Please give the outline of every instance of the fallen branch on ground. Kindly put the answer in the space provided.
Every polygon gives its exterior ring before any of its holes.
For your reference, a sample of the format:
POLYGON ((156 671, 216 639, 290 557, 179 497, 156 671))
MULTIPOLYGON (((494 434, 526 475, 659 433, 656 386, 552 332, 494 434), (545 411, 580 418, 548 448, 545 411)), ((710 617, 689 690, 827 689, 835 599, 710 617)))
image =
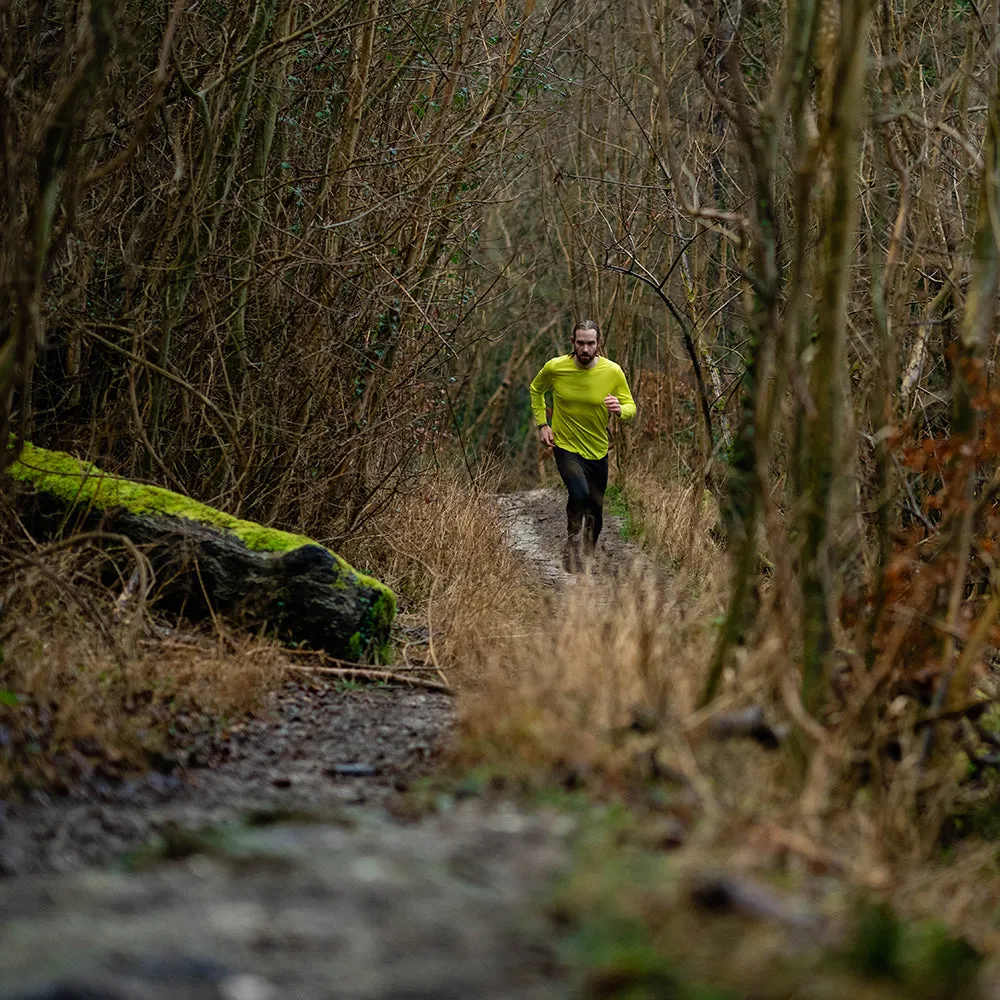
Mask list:
POLYGON ((453 695, 455 690, 448 684, 427 678, 413 677, 401 672, 374 669, 360 665, 347 664, 333 667, 304 665, 289 663, 285 668, 305 673, 341 677, 347 679, 358 679, 397 684, 414 687, 419 687, 438 692, 453 695))

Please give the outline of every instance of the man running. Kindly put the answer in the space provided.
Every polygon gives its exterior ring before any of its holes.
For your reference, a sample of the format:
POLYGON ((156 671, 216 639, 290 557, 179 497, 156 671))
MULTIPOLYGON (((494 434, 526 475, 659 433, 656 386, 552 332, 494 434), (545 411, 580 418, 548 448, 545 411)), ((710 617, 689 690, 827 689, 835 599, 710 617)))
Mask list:
POLYGON ((567 514, 568 537, 563 550, 563 566, 569 572, 579 572, 592 555, 603 526, 603 503, 608 477, 609 419, 617 414, 623 421, 630 421, 636 414, 636 407, 621 367, 600 355, 601 337, 598 324, 591 320, 582 320, 573 328, 571 353, 549 360, 530 384, 532 408, 542 445, 553 448, 558 470, 568 491, 567 514), (552 425, 547 422, 545 392, 552 393, 552 425))

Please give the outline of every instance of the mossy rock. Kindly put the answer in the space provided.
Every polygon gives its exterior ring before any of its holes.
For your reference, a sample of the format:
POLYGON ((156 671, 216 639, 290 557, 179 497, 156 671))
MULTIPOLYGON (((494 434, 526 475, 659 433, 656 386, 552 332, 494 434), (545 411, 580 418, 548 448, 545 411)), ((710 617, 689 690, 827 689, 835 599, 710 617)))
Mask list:
POLYGON ((50 509, 72 515, 79 522, 125 536, 147 549, 161 581, 171 580, 162 591, 163 599, 183 602, 187 612, 210 609, 251 623, 272 626, 281 637, 349 658, 377 657, 386 645, 396 606, 394 593, 381 582, 354 569, 343 558, 306 536, 280 531, 237 518, 172 491, 117 477, 66 453, 50 451, 25 443, 19 457, 6 472, 50 509))

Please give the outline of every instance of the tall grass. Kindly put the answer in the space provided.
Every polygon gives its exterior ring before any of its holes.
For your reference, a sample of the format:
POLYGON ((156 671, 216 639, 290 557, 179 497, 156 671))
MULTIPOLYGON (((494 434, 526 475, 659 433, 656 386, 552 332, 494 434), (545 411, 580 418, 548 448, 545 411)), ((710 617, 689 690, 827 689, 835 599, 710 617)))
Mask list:
POLYGON ((398 494, 363 534, 350 538, 341 552, 356 565, 369 569, 397 592, 404 641, 408 633, 427 637, 426 649, 419 652, 437 663, 455 685, 482 681, 484 668, 495 652, 508 649, 520 634, 533 627, 539 612, 539 594, 529 569, 508 544, 495 497, 499 475, 489 468, 473 478, 464 470, 425 479, 420 489, 398 494))
POLYGON ((513 767, 530 780, 544 781, 554 771, 597 776, 618 782, 635 769, 635 744, 626 734, 640 730, 664 729, 690 714, 713 639, 713 620, 724 608, 724 556, 702 524, 701 496, 680 483, 658 481, 650 474, 636 474, 623 494, 635 533, 643 540, 645 551, 636 546, 616 577, 580 576, 565 591, 541 599, 531 620, 502 647, 480 649, 474 654, 485 667, 483 687, 462 700, 462 753, 470 760, 485 760, 504 768, 513 767))
POLYGON ((634 765, 635 747, 621 737, 636 717, 655 727, 690 714, 714 637, 714 620, 725 608, 725 555, 708 530, 702 493, 678 481, 663 482, 648 472, 632 476, 624 497, 647 551, 634 547, 632 564, 623 566, 615 579, 581 576, 561 593, 538 586, 535 572, 511 546, 496 499, 498 476, 489 470, 471 479, 464 470, 426 481, 422 490, 397 497, 363 537, 352 539, 344 553, 356 563, 377 572, 399 594, 404 656, 431 656, 458 691, 461 719, 457 753, 464 762, 488 762, 544 781, 555 770, 573 769, 620 780, 634 765), (407 653, 406 635, 417 633, 419 652, 407 653))
MULTIPOLYGON (((848 716, 855 690, 848 671, 834 684, 835 700, 821 725, 807 716, 798 698, 799 659, 791 608, 779 606, 765 576, 759 581, 762 623, 738 649, 719 696, 707 710, 695 708, 725 605, 729 558, 701 492, 687 483, 635 472, 622 493, 638 536, 634 564, 615 577, 577 577, 559 593, 535 591, 505 544, 502 526, 485 497, 453 484, 447 492, 441 537, 431 547, 472 627, 450 637, 448 649, 456 667, 460 713, 454 754, 458 768, 481 767, 521 789, 586 788, 596 799, 622 801, 637 807, 639 837, 657 839, 664 812, 680 821, 686 842, 673 859, 675 872, 715 867, 781 881, 782 886, 809 895, 830 914, 844 916, 845 901, 875 892, 907 919, 939 919, 984 950, 996 944, 992 917, 1000 891, 994 848, 971 835, 941 851, 941 822, 958 808, 991 811, 989 792, 964 784, 965 758, 957 749, 949 767, 921 765, 918 734, 903 739, 898 753, 865 730, 871 715, 848 716), (720 740, 714 722, 749 705, 760 705, 782 744, 771 752, 749 739, 720 740), (453 557, 457 545, 468 559, 453 557)), ((663 886, 642 886, 614 890, 655 907, 663 886)))
POLYGON ((587 784, 598 793, 644 797, 656 784, 679 778, 697 798, 703 837, 722 836, 726 829, 765 821, 826 847, 863 881, 886 867, 932 857, 942 822, 968 797, 981 802, 984 792, 963 786, 965 758, 958 752, 945 767, 920 762, 920 732, 900 718, 900 744, 889 732, 876 737, 865 727, 883 711, 855 712, 859 689, 855 668, 846 662, 825 719, 819 724, 805 713, 798 697, 798 659, 793 608, 778 605, 765 575, 759 580, 760 624, 736 651, 719 696, 707 710, 695 708, 725 606, 729 558, 701 492, 685 483, 636 472, 622 493, 639 537, 634 564, 614 578, 580 577, 556 594, 532 591, 505 545, 500 522, 481 496, 470 504, 462 487, 450 489, 439 538, 423 550, 437 554, 439 577, 455 590, 440 589, 441 627, 454 628, 463 614, 467 625, 447 637, 448 655, 459 677, 460 722, 456 750, 461 765, 484 764, 534 788, 566 779, 587 784), (778 731, 789 734, 775 753, 747 740, 721 741, 712 733, 716 718, 756 705, 778 731))

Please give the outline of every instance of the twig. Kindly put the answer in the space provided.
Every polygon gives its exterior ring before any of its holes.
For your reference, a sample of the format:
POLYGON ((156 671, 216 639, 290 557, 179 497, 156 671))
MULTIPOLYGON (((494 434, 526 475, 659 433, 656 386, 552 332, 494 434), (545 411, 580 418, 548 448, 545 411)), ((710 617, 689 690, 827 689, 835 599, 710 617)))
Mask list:
POLYGON ((336 667, 310 666, 288 663, 285 668, 305 673, 332 676, 395 683, 406 686, 419 687, 434 691, 451 695, 455 693, 452 687, 444 683, 430 679, 407 676, 405 673, 355 666, 336 667))
POLYGON ((808 713, 802 703, 796 677, 790 671, 781 678, 780 691, 787 710, 796 724, 810 737, 816 742, 823 753, 829 756, 836 756, 836 751, 832 745, 830 735, 816 719, 808 713))
POLYGON ((995 703, 995 699, 979 699, 971 703, 947 710, 932 710, 914 722, 913 726, 915 730, 926 726, 933 725, 939 722, 963 718, 968 718, 974 721, 985 711, 995 703))
POLYGON ((795 855, 803 859, 813 872, 835 872, 841 875, 850 871, 850 866, 844 859, 818 845, 803 833, 782 827, 772 822, 764 822, 752 826, 748 832, 750 840, 763 848, 782 851, 795 855))
MULTIPOLYGON (((125 603, 130 597, 138 595, 138 604, 127 633, 130 645, 136 644, 146 600, 155 580, 155 575, 147 557, 141 552, 132 540, 123 535, 99 530, 93 530, 72 535, 49 544, 32 554, 15 556, 6 563, 8 570, 21 566, 30 566, 41 573, 71 598, 86 615, 92 618, 113 648, 124 672, 127 651, 96 607, 85 601, 69 581, 63 579, 62 575, 51 571, 41 559, 58 551, 74 547, 84 542, 110 542, 122 545, 136 563, 133 578, 117 601, 113 614, 113 619, 118 619, 124 610, 125 603)), ((13 588, 6 593, 8 603, 13 592, 13 588)))
POLYGON ((173 7, 168 19, 161 46, 159 60, 154 76, 153 89, 145 112, 128 144, 118 153, 109 160, 90 171, 82 182, 84 188, 90 187, 115 172, 131 160, 146 138, 162 101, 169 79, 169 66, 177 24, 187 0, 174 0, 173 7))
POLYGON ((694 339, 691 329, 664 289, 663 285, 666 279, 659 281, 638 261, 631 249, 621 249, 620 242, 614 246, 605 248, 604 269, 633 278, 650 287, 665 305, 679 326, 696 381, 707 438, 706 447, 706 454, 711 454, 714 436, 710 405, 694 339), (611 263, 611 254, 616 251, 624 252, 628 256, 629 264, 627 268, 611 263), (637 265, 642 271, 636 271, 637 265))
POLYGON ((742 875, 716 872, 698 872, 691 878, 688 892, 693 902, 705 909, 714 912, 734 912, 775 921, 818 938, 824 927, 824 920, 820 913, 803 908, 795 902, 781 897, 764 884, 742 875))
MULTIPOLYGON (((331 656, 325 650, 311 650, 289 649, 281 647, 264 646, 249 651, 247 655, 253 655, 259 652, 271 652, 277 648, 283 655, 301 657, 320 657, 325 663, 333 664, 346 669, 372 669, 369 664, 359 663, 339 659, 331 656)), ((402 673, 409 672, 433 672, 434 667, 417 664, 407 664, 403 666, 394 666, 392 671, 402 673)))

